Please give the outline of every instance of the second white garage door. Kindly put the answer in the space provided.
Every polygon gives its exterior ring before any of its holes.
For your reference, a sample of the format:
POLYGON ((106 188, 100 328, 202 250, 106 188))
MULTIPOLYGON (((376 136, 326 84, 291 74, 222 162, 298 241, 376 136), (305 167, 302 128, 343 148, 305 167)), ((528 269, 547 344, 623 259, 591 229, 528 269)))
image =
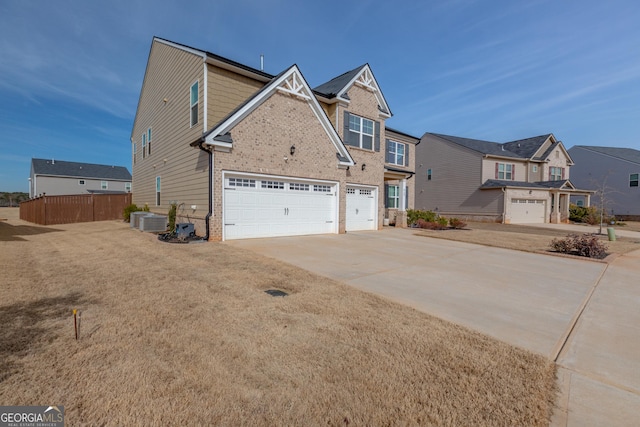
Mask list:
POLYGON ((224 240, 250 238, 318 234, 337 233, 337 201, 335 183, 259 176, 226 175, 224 181, 224 240))
POLYGON ((346 231, 369 230, 377 230, 376 214, 377 210, 377 189, 369 187, 363 187, 347 185, 346 204, 346 231))
POLYGON ((529 199, 512 199, 511 204, 511 223, 515 224, 538 223, 545 223, 545 200, 529 199))

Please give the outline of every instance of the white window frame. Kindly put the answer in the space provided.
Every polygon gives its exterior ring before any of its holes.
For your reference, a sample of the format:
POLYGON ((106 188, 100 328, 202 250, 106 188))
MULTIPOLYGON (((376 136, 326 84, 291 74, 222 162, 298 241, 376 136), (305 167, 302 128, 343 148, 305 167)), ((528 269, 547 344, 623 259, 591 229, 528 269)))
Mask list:
POLYGON ((147 131, 147 148, 148 154, 150 157, 151 153, 151 145, 152 131, 150 126, 147 131))
POLYGON ((199 102, 199 81, 197 80, 190 86, 189 94, 190 128, 198 124, 199 102), (195 88, 195 102, 194 99, 194 86, 195 88))
POLYGON ((132 187, 132 183, 130 182, 126 182, 125 185, 125 191, 127 192, 131 192, 132 187))
POLYGON ((557 167, 551 166, 549 170, 550 174, 550 181, 558 181, 562 180, 562 167, 557 167))
POLYGON ((134 142, 132 144, 132 150, 133 164, 136 164, 137 150, 137 144, 138 143, 134 142))
POLYGON ((513 176, 513 168, 512 164, 508 163, 498 163, 498 180, 506 180, 510 181, 514 179, 513 176), (502 173, 502 178, 501 176, 502 173))
POLYGON ((358 147, 362 149, 373 151, 375 148, 375 121, 355 115, 349 113, 349 132, 352 132, 358 135, 358 147), (363 142, 364 142, 365 137, 371 137, 371 147, 365 147, 363 142), (364 131, 365 123, 371 123, 371 134, 367 133, 364 131))
POLYGON ((388 210, 389 209, 399 209, 400 205, 400 186, 398 185, 388 185, 387 188, 387 199, 386 201, 388 210), (393 196, 391 193, 393 188, 395 190, 395 194, 393 196), (393 203, 390 202, 393 201, 393 203))
POLYGON ((389 163, 401 166, 405 166, 405 162, 407 149, 407 144, 402 143, 391 140, 389 140, 389 153, 392 157, 392 161, 389 163), (403 150, 401 155, 398 151, 398 147, 402 146, 403 150))
POLYGON ((156 176, 155 181, 156 179, 156 206, 160 206, 161 204, 161 178, 160 176, 156 176))
POLYGON ((103 190, 107 190, 108 188, 108 181, 101 181, 101 189, 103 190))
POLYGON ((538 167, 537 165, 533 165, 532 167, 532 171, 533 173, 537 173, 538 171, 538 167))
POLYGON ((147 136, 146 132, 142 134, 142 153, 144 159, 146 156, 146 152, 147 136))

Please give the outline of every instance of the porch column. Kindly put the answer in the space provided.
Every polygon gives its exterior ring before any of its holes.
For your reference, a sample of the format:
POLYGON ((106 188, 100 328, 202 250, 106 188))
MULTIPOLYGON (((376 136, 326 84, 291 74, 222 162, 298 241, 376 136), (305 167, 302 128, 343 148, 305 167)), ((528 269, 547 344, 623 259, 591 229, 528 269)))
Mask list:
POLYGON ((585 199, 585 207, 590 207, 590 202, 591 194, 586 194, 585 199))
POLYGON ((559 207, 560 201, 559 193, 555 192, 553 194, 552 192, 553 204, 553 208, 551 216, 551 223, 560 223, 559 207))

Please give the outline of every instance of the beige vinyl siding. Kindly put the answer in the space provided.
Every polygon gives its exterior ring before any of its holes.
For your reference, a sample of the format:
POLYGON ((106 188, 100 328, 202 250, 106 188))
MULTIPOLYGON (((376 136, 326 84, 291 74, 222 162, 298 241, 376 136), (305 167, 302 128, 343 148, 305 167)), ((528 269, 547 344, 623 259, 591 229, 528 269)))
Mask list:
POLYGON ((415 204, 416 208, 435 211, 445 215, 463 214, 468 215, 492 215, 496 216, 501 214, 503 199, 501 191, 485 191, 478 189, 482 184, 482 154, 464 148, 431 135, 425 135, 420 144, 416 148, 416 176, 414 177, 416 189, 415 204), (432 169, 432 180, 427 180, 427 169, 432 169))
POLYGON ((514 181, 527 181, 527 163, 515 159, 503 158, 494 158, 489 158, 483 159, 483 171, 481 183, 483 183, 489 179, 496 179, 495 171, 495 167, 496 163, 510 164, 515 165, 515 172, 514 181))
POLYGON ((167 213, 171 200, 184 205, 188 208, 188 213, 197 218, 203 218, 208 210, 208 155, 200 150, 188 145, 203 134, 204 119, 204 66, 202 57, 168 45, 158 41, 153 41, 132 134, 132 138, 137 144, 137 160, 133 167, 133 203, 140 205, 148 204, 152 211, 167 213), (199 84, 198 124, 190 127, 190 87, 197 80, 199 84), (152 128, 152 151, 150 156, 142 157, 141 135, 150 127, 152 128), (161 176, 162 184, 161 205, 156 208, 156 176, 161 176), (195 213, 190 209, 190 205, 198 205, 195 213))
POLYGON ((208 127, 211 128, 265 85, 264 83, 236 73, 208 64, 208 127))
POLYGON ((46 193, 48 195, 67 195, 86 194, 90 190, 102 190, 101 183, 107 181, 107 191, 116 191, 125 192, 125 181, 104 180, 91 178, 63 177, 40 176, 36 176, 36 190, 38 194, 46 193), (84 180, 84 185, 79 184, 79 180, 84 180))

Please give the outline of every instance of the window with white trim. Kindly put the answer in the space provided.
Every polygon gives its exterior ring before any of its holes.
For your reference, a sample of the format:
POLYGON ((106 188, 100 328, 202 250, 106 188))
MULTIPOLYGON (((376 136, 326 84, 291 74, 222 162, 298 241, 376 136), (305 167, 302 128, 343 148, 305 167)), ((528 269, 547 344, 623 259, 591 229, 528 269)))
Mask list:
POLYGON ((126 184, 125 182, 125 191, 127 192, 131 192, 132 187, 132 183, 131 182, 127 182, 126 184))
POLYGON ((295 183, 289 183, 289 188, 290 190, 301 191, 309 191, 309 184, 295 183))
POLYGON ((537 165, 533 165, 532 167, 532 171, 533 173, 537 173, 538 171, 538 167, 537 165))
POLYGON ((388 144, 388 148, 387 161, 388 163, 403 166, 405 166, 405 155, 407 147, 406 144, 393 141, 389 139, 388 144))
POLYGON ((132 150, 133 164, 136 164, 137 150, 137 143, 133 142, 132 146, 132 150))
POLYGON ((513 165, 511 164, 499 163, 497 165, 497 174, 496 178, 500 180, 512 180, 514 179, 513 174, 513 165))
POLYGON ((639 180, 640 174, 636 173, 637 174, 630 174, 629 186, 632 187, 638 187, 639 185, 639 180))
POLYGON ((255 188, 256 186, 256 182, 254 179, 238 178, 229 178, 228 181, 228 186, 233 187, 246 187, 255 188))
POLYGON ((161 202, 161 178, 162 177, 158 176, 156 178, 156 206, 160 206, 161 202))
POLYGON ((261 188, 266 189, 284 189, 284 182, 278 181, 261 181, 261 188))
POLYGON ((151 146, 152 134, 151 127, 149 127, 147 131, 147 147, 148 155, 151 155, 151 146))
POLYGON ((198 87, 199 89, 198 81, 194 82, 190 89, 190 126, 192 127, 198 123, 198 114, 199 94, 198 87))
POLYGON ((357 146, 364 149, 373 150, 374 128, 374 121, 351 114, 349 117, 349 131, 354 135, 352 140, 356 140, 359 142, 357 146))
POLYGON ((559 167, 550 167, 549 170, 549 180, 551 181, 555 181, 562 180, 563 178, 564 173, 563 172, 563 168, 559 167))
POLYGON ((327 193, 331 192, 331 186, 327 185, 314 185, 313 187, 313 191, 316 192, 327 192, 327 193))
POLYGON ((101 181, 101 189, 103 190, 107 190, 108 188, 108 181, 101 181))
POLYGON ((397 185, 388 185, 387 190, 387 208, 399 208, 399 186, 397 185))
POLYGON ((146 132, 142 134, 142 153, 144 159, 146 156, 146 152, 147 136, 146 132))
POLYGON ((80 185, 85 185, 85 180, 79 180, 78 183, 80 185))

